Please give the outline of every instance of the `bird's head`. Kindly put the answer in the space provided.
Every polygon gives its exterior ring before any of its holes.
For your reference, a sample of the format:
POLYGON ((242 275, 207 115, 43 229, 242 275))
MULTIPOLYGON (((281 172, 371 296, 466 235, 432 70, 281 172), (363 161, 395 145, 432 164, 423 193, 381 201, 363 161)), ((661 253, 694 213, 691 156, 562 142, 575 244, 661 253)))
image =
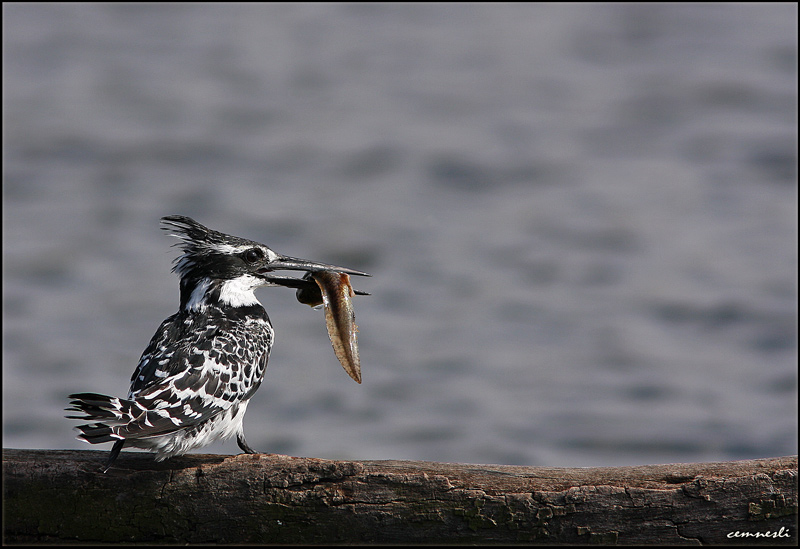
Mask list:
POLYGON ((184 252, 175 260, 173 270, 181 279, 181 307, 191 309, 202 309, 208 304, 216 302, 231 306, 246 306, 258 304, 253 293, 255 289, 262 286, 279 286, 298 287, 299 279, 273 274, 277 270, 290 270, 310 272, 333 271, 356 275, 371 276, 363 272, 336 266, 282 255, 257 242, 212 230, 188 217, 175 215, 162 218, 163 228, 181 240, 176 245, 184 252))

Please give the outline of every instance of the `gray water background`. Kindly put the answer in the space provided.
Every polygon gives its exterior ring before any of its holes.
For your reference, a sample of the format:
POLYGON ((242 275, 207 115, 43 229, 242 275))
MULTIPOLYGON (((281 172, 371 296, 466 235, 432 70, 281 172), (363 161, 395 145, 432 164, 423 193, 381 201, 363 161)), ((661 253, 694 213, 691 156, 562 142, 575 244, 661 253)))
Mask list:
MULTIPOLYGON (((346 376, 329 346, 322 313, 298 304, 291 289, 265 288, 258 292, 278 334, 264 384, 252 400, 244 423, 249 442, 259 450, 325 458, 403 459, 561 466, 590 466, 753 458, 797 453, 797 8, 796 4, 216 5, 3 4, 3 447, 85 449, 63 416, 67 393, 86 390, 125 396, 136 361, 160 322, 177 309, 177 279, 169 270, 176 251, 158 226, 161 215, 187 214, 216 229, 264 242, 279 252, 370 271, 356 286, 374 295, 355 299, 364 382, 359 387, 346 376)), ((237 453, 235 441, 207 448, 208 452, 237 453)))

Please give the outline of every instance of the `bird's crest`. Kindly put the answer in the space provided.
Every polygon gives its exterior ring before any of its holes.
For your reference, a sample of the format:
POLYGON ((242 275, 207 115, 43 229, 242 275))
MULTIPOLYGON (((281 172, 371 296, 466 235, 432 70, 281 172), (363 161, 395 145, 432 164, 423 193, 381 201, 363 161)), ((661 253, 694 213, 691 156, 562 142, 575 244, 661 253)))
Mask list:
POLYGON ((181 239, 174 246, 180 247, 184 252, 174 260, 174 265, 172 270, 182 277, 186 276, 200 262, 204 262, 214 256, 228 256, 239 253, 253 246, 264 247, 256 242, 212 230, 186 216, 174 215, 161 218, 163 225, 162 230, 169 231, 169 235, 181 239))

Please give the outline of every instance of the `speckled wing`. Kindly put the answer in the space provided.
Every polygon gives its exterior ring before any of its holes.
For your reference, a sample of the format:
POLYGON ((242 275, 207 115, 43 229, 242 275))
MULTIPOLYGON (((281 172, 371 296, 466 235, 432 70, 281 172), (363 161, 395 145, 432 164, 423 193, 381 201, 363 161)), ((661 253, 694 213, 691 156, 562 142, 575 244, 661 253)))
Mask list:
POLYGON ((198 424, 251 397, 261 383, 266 367, 273 336, 269 323, 251 315, 266 314, 261 307, 255 308, 251 311, 242 311, 242 318, 233 318, 207 310, 205 315, 178 313, 164 321, 145 350, 132 377, 129 398, 146 411, 128 423, 115 429, 124 438, 145 438, 161 435, 198 424))

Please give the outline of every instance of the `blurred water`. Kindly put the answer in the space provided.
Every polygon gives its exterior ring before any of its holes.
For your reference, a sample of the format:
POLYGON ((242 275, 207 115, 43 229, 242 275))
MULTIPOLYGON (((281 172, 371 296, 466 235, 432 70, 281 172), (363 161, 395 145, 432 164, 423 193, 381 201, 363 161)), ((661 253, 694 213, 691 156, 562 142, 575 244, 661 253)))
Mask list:
MULTIPOLYGON (((364 383, 356 386, 339 367, 325 333, 323 314, 296 303, 293 291, 272 287, 258 291, 278 333, 265 383, 252 400, 245 423, 249 444, 264 451, 331 458, 404 459, 562 466, 586 466, 752 458, 796 453, 797 375, 797 8, 795 4, 734 5, 422 5, 186 5, 4 4, 3 447, 82 449, 62 411, 70 391, 94 391, 124 395, 139 355, 160 322, 177 308, 177 280, 168 270, 176 252, 157 226, 161 215, 187 214, 216 229, 264 242, 277 251, 372 272, 356 286, 374 295, 356 300, 364 383)), ((209 447, 209 451, 236 453, 234 441, 209 447)))

